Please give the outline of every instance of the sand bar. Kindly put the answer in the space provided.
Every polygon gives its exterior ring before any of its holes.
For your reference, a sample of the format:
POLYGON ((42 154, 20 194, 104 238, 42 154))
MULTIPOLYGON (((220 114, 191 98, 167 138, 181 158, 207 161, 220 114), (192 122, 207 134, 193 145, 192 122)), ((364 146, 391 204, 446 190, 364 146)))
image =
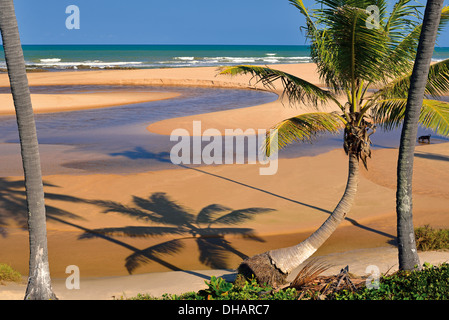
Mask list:
MULTIPOLYGON (((45 113, 69 111, 91 109, 116 106, 138 103, 169 99, 180 95, 176 93, 160 92, 129 92, 125 93, 119 92, 111 92, 107 93, 63 94, 32 94, 31 97, 34 113, 45 113)), ((11 115, 15 114, 13 100, 11 94, 0 94, 0 115, 11 115)))

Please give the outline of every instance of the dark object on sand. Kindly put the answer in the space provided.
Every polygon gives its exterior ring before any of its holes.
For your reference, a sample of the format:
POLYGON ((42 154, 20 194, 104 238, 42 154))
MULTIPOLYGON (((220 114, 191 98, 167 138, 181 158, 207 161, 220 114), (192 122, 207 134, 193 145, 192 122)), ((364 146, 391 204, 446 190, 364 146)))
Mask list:
POLYGON ((430 143, 430 139, 431 135, 429 134, 430 135, 425 135, 421 136, 418 138, 418 142, 424 142, 425 140, 429 141, 427 142, 430 143))

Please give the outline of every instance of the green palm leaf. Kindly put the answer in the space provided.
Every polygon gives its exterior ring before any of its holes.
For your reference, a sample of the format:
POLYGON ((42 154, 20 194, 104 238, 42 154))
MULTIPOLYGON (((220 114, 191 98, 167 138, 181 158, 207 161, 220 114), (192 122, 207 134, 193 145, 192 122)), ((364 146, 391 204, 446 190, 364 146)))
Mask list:
MULTIPOLYGON (((420 35, 421 34, 422 24, 418 24, 417 22, 422 20, 419 13, 413 14, 420 6, 415 6, 406 4, 411 0, 402 0, 398 2, 398 4, 403 3, 403 6, 397 6, 401 9, 397 11, 393 11, 391 19, 393 19, 395 27, 393 31, 389 30, 389 35, 393 45, 393 48, 388 58, 384 63, 392 70, 398 71, 397 76, 401 74, 411 74, 413 63, 415 57, 420 35), (409 19, 414 16, 418 19, 409 19)), ((449 21, 449 6, 445 6, 442 10, 439 28, 440 32, 449 21)))
POLYGON ((449 136, 449 103, 444 101, 432 100, 424 99, 419 121, 422 126, 426 128, 433 129, 437 134, 445 136, 449 136))
POLYGON ((312 142, 318 135, 326 132, 336 134, 342 129, 344 128, 346 121, 336 113, 317 112, 315 113, 308 113, 287 119, 274 126, 272 130, 267 135, 264 145, 264 153, 269 157, 271 153, 273 144, 279 150, 291 143, 299 141, 300 142, 312 142))
POLYGON ((385 29, 389 36, 393 44, 397 44, 403 42, 403 36, 405 33, 413 31, 418 24, 421 19, 421 15, 419 10, 423 6, 419 5, 410 4, 413 0, 400 0, 396 2, 389 16, 386 24, 385 29))
POLYGON ((371 112, 371 116, 374 122, 382 128, 386 130, 391 130, 396 128, 400 126, 404 117, 407 100, 406 98, 397 98, 395 99, 389 99, 379 100, 375 102, 375 107, 372 107, 371 112))
POLYGON ((275 82, 280 81, 283 87, 282 97, 286 95, 291 104, 298 103, 312 103, 315 107, 319 102, 323 103, 331 100, 339 104, 337 100, 327 91, 307 81, 300 78, 284 72, 266 67, 242 65, 237 66, 223 68, 220 74, 225 75, 229 75, 250 74, 257 79, 257 83, 262 83, 267 88, 271 90, 275 90, 275 82))
POLYGON ((416 25, 413 30, 404 37, 403 37, 401 42, 397 44, 391 49, 387 58, 384 62, 384 66, 388 67, 390 69, 392 77, 396 77, 401 76, 405 74, 411 73, 413 67, 413 63, 416 54, 416 50, 421 32, 421 25, 416 25))
POLYGON ((317 29, 313 20, 304 4, 302 0, 289 0, 289 2, 299 10, 304 16, 305 17, 308 28, 311 32, 313 32, 317 31, 317 29))
POLYGON ((432 65, 429 70, 429 75, 428 82, 426 88, 425 94, 433 96, 441 96, 445 94, 449 93, 449 59, 444 60, 432 65))
MULTIPOLYGON (((425 99, 424 98, 419 120, 420 125, 426 128, 434 130, 438 134, 448 136, 449 134, 449 102, 438 100, 425 99)), ((373 118, 375 122, 381 125, 384 129, 389 130, 396 128, 401 124, 404 118, 407 101, 406 97, 405 98, 391 99, 380 101, 378 106, 373 109, 373 118)))
POLYGON ((363 80, 373 82, 383 80, 385 77, 381 69, 382 63, 387 55, 387 49, 388 39, 383 28, 367 28, 370 17, 366 9, 370 5, 377 5, 382 9, 386 5, 383 1, 344 1, 322 0, 318 2, 326 7, 317 11, 316 17, 322 32, 320 40, 316 47, 312 43, 312 56, 315 63, 317 63, 320 75, 327 85, 336 91, 349 88, 355 91, 359 81, 363 80))
MULTIPOLYGON (((430 96, 441 96, 449 92, 449 59, 447 59, 431 65, 429 71, 428 82, 425 89, 425 95, 430 96)), ((403 98, 407 97, 410 84, 411 71, 410 73, 394 80, 374 94, 373 98, 374 100, 378 98, 385 99, 403 98)))

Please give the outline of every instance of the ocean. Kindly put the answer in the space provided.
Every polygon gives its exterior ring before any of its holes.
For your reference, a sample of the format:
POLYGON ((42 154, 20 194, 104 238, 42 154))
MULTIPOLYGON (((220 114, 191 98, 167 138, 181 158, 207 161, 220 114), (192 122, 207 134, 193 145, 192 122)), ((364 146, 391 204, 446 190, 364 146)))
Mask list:
MULTIPOLYGON (((57 71, 68 70, 154 68, 221 66, 243 64, 263 65, 278 64, 293 64, 310 62, 310 46, 274 45, 23 45, 25 59, 28 69, 32 70, 57 71)), ((449 58, 449 47, 439 47, 435 49, 434 62, 449 58)), ((5 69, 6 66, 2 47, 0 47, 0 69, 5 69)))
MULTIPOLYGON (((113 69, 148 68, 197 67, 242 64, 261 64, 310 62, 308 46, 264 46, 224 45, 23 45, 24 55, 28 69, 60 70, 75 69, 113 69)), ((5 63, 2 51, 0 51, 0 68, 5 68, 5 63)))

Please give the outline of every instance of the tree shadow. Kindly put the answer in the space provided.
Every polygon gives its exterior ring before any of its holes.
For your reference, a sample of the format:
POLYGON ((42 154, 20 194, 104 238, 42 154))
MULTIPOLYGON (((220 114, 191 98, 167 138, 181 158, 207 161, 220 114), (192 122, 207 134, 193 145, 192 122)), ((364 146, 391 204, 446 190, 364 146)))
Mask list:
MULTIPOLYGON (((130 259, 131 263, 140 259, 156 262, 174 271, 181 271, 206 279, 210 279, 210 277, 194 271, 184 270, 174 265, 167 262, 158 255, 165 251, 170 254, 170 250, 177 250, 183 247, 176 244, 176 240, 163 246, 156 247, 152 250, 141 250, 125 242, 113 238, 105 234, 98 233, 72 221, 86 221, 83 217, 51 205, 46 204, 46 213, 47 219, 76 228, 93 237, 102 239, 125 248, 131 251, 130 259)), ((7 238, 9 233, 9 226, 13 225, 27 231, 27 211, 25 187, 23 180, 12 181, 6 178, 0 178, 0 237, 7 238)), ((44 197, 47 199, 95 205, 107 205, 110 210, 119 203, 109 202, 95 200, 89 200, 61 194, 46 192, 44 197)), ((54 185, 44 182, 44 187, 59 187, 54 185)), ((165 233, 160 227, 157 231, 161 235, 165 233)), ((247 236, 253 236, 249 231, 247 236)), ((149 226, 147 232, 152 229, 149 226)), ((134 234, 138 234, 137 230, 134 234)))
POLYGON ((173 270, 179 271, 180 269, 163 261, 159 256, 177 254, 184 248, 187 241, 195 241, 199 251, 199 262, 213 269, 229 269, 227 258, 229 253, 236 255, 242 259, 248 258, 245 254, 238 250, 225 237, 229 235, 238 235, 248 240, 264 242, 264 240, 258 237, 251 228, 241 228, 235 226, 251 219, 260 214, 275 211, 268 208, 248 208, 236 210, 217 204, 212 204, 203 208, 196 214, 192 214, 189 210, 172 200, 164 193, 153 193, 147 198, 133 197, 132 206, 126 206, 120 203, 112 201, 93 201, 93 203, 103 208, 103 213, 118 213, 149 224, 153 223, 157 226, 131 226, 86 230, 78 239, 88 239, 104 237, 122 236, 144 238, 157 237, 169 235, 176 237, 141 250, 136 250, 126 258, 125 266, 130 274, 144 263, 157 262, 173 270))
MULTIPOLYGON (((28 219, 25 186, 23 180, 12 181, 5 178, 0 178, 0 237, 8 237, 8 228, 6 228, 12 220, 19 228, 26 230, 28 228, 27 223, 28 219)), ((51 219, 61 217, 79 220, 84 219, 77 215, 62 209, 46 204, 45 206, 47 219, 51 219)), ((45 198, 50 199, 75 202, 83 202, 84 200, 74 197, 56 194, 45 192, 45 198)), ((55 186, 44 182, 44 187, 57 187, 55 186)))
POLYGON ((182 164, 173 164, 170 159, 170 152, 164 152, 154 153, 145 149, 141 147, 134 148, 136 149, 118 153, 111 153, 110 156, 123 156, 128 158, 132 160, 144 159, 148 159, 155 160, 165 163, 169 163, 175 167, 187 169, 199 172, 219 179, 223 180, 249 188, 279 198, 307 207, 330 214, 332 213, 331 211, 312 205, 295 200, 260 188, 223 176, 211 173, 196 167, 193 165, 190 166, 182 164))
MULTIPOLYGON (((176 167, 192 170, 226 181, 264 193, 274 197, 278 198, 303 206, 326 213, 330 215, 332 211, 292 199, 254 186, 223 176, 208 172, 199 168, 182 164, 173 164, 170 159, 170 152, 164 152, 154 153, 141 147, 136 147, 135 149, 123 152, 109 154, 112 156, 123 156, 132 160, 143 159, 147 159, 156 160, 164 163, 168 163, 176 167)), ((347 217, 343 218, 355 226, 363 229, 386 237, 392 239, 387 242, 392 244, 396 243, 396 236, 363 225, 359 223, 354 219, 347 217)))
POLYGON ((430 153, 426 152, 427 153, 419 152, 415 152, 414 156, 419 158, 432 160, 443 161, 449 161, 449 156, 447 156, 439 154, 430 153))

